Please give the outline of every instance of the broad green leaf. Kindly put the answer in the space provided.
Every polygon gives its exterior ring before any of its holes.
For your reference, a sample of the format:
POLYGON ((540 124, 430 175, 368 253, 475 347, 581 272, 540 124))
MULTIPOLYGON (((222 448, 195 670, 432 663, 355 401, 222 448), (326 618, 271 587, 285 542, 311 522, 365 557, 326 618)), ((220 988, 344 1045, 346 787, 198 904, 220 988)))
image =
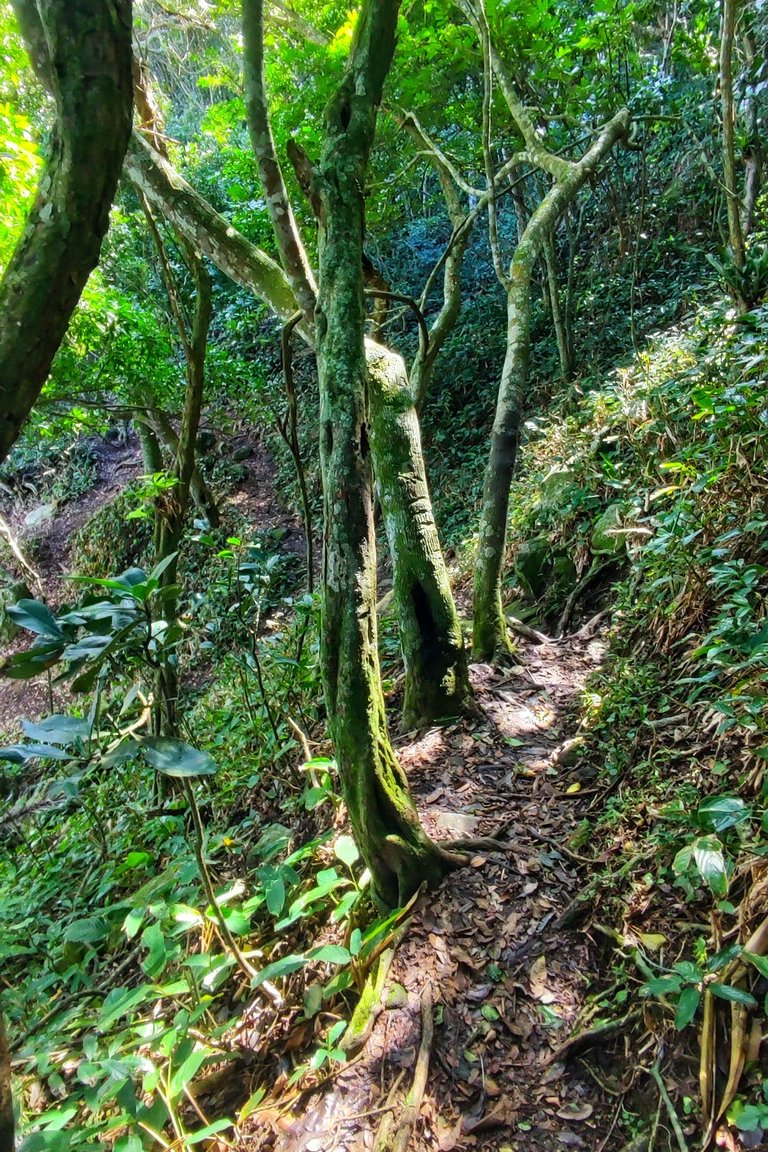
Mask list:
POLYGON ((658 996, 674 994, 681 990, 683 983, 681 976, 669 975, 654 978, 646 982, 641 988, 642 995, 658 996))
POLYGON ((148 579, 151 582, 158 582, 160 577, 173 562, 177 559, 178 553, 174 552, 159 562, 152 570, 148 579))
POLYGON ((113 1147, 115 1152, 143 1152, 143 1146, 141 1141, 137 1135, 131 1133, 118 1138, 115 1142, 113 1147))
POLYGON ((202 1048, 191 1053, 174 1073, 170 1082, 169 1095, 172 1100, 181 1095, 186 1085, 190 1083, 205 1061, 211 1057, 212 1050, 202 1048))
POLYGON ((347 1027, 347 1021, 342 1019, 334 1024, 329 1031, 327 1041, 329 1046, 333 1046, 341 1038, 347 1027))
POLYGON ((62 938, 67 942, 93 944, 98 943, 106 939, 109 934, 110 926, 107 920, 102 916, 79 919, 67 927, 62 938))
POLYGON ((46 636, 57 640, 63 638, 63 633, 57 621, 45 604, 39 601, 30 599, 20 599, 16 605, 7 605, 5 609, 8 616, 19 626, 38 635, 46 636))
POLYGON ((58 747, 34 743, 16 745, 0 748, 0 760, 5 760, 15 763, 22 763, 32 758, 63 760, 73 760, 72 754, 58 747))
POLYGON ((311 949, 307 955, 308 959, 339 965, 346 964, 350 962, 352 958, 350 951, 346 948, 338 945, 328 944, 311 949))
POLYGON ((164 936, 158 924, 151 924, 142 932, 141 943, 148 951, 148 955, 142 960, 141 966, 148 976, 155 978, 163 971, 167 960, 167 953, 164 936))
POLYGON ((352 837, 346 835, 342 835, 337 838, 334 845, 334 852, 337 858, 349 867, 351 867, 356 863, 360 856, 359 851, 352 837))
POLYGON ((707 986, 712 994, 722 999, 727 1001, 740 1003, 750 1007, 757 1007, 757 1000, 749 993, 742 989, 727 985, 716 983, 712 983, 707 986))
POLYGON ((696 866, 702 878, 714 896, 721 898, 727 896, 728 886, 728 877, 725 859, 720 841, 714 836, 699 837, 693 844, 693 855, 696 866))
POLYGON ((760 973, 760 974, 768 979, 768 956, 759 955, 745 950, 742 954, 744 958, 748 960, 760 973))
POLYGON ((265 981, 270 981, 290 974, 305 966, 308 961, 308 956, 301 954, 289 954, 284 957, 267 965, 259 972, 255 976, 252 981, 253 987, 258 987, 265 981))
POLYGON ((139 742, 139 750, 149 765, 161 773, 176 778, 190 778, 215 774, 217 770, 216 762, 206 753, 180 740, 168 737, 144 737, 139 742))
POLYGON ((276 916, 281 913, 285 904, 286 893, 284 880, 279 870, 275 869, 273 878, 265 882, 265 896, 267 907, 272 916, 276 916))
POLYGON ((749 819, 751 815, 750 809, 741 798, 728 796, 722 797, 711 797, 701 803, 698 810, 698 816, 701 826, 715 832, 722 832, 749 819))
POLYGON ((98 1028, 103 1032, 107 1031, 118 1019, 132 1011, 136 1006, 145 1001, 150 1002, 154 1001, 152 985, 146 984, 136 989, 114 988, 107 994, 96 1022, 98 1028))
POLYGON ((136 755, 139 746, 138 741, 131 737, 126 737, 119 742, 116 746, 104 755, 101 759, 101 764, 103 768, 112 768, 121 767, 136 755))
POLYGON ((125 918, 122 927, 128 939, 133 939, 137 934, 144 920, 145 912, 145 908, 135 908, 130 911, 125 918))
POLYGON ((30 679, 41 674, 60 660, 65 643, 64 639, 36 642, 28 651, 19 653, 7 660, 2 670, 2 674, 5 678, 14 679, 30 679))
POLYGON ((54 714, 36 723, 22 721, 22 728, 25 734, 30 740, 57 745, 66 745, 77 739, 83 739, 88 737, 90 733, 90 725, 87 719, 64 715, 58 715, 54 714))
POLYGON ((694 987, 687 987, 682 990, 678 1003, 677 1011, 675 1019, 675 1027, 679 1030, 686 1028, 692 1021, 696 1013, 701 998, 701 994, 698 988, 694 987))

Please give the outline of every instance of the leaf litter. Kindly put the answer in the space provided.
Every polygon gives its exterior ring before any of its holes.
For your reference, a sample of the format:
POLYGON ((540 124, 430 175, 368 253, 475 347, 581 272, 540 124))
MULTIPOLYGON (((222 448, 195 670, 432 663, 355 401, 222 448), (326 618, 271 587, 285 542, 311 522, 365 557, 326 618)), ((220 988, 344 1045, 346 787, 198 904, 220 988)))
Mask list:
POLYGON ((563 1042, 587 1020, 596 994, 601 940, 579 928, 580 897, 592 871, 601 872, 605 858, 581 855, 572 848, 590 793, 586 780, 579 796, 570 791, 578 747, 567 727, 587 678, 606 654, 601 641, 526 647, 524 665, 502 673, 482 664, 471 668, 483 722, 461 722, 402 738, 398 748, 425 826, 436 839, 490 837, 510 842, 508 851, 477 850, 465 868, 450 875, 437 892, 422 896, 391 962, 386 985, 397 993, 384 996, 364 1048, 323 1083, 281 1101, 278 1091, 247 1124, 245 1147, 273 1152, 379 1152, 400 1147, 426 1152, 466 1149, 531 1152, 561 1148, 620 1149, 627 1140, 615 1130, 619 1084, 626 1071, 622 1036, 601 1070, 569 1058, 563 1042), (427 1060, 428 1076, 406 1133, 396 1126, 411 1109, 420 1067, 427 1060), (425 1057, 422 1017, 426 998, 433 1025, 425 1057))

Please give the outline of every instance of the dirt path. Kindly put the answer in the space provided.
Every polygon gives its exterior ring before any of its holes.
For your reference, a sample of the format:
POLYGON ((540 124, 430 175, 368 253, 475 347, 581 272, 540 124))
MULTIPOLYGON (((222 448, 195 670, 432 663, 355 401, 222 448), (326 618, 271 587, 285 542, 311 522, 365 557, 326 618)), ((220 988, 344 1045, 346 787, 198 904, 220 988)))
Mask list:
POLYGON ((403 740, 399 749, 427 828, 437 839, 494 835, 511 843, 508 852, 477 851, 468 867, 450 876, 439 891, 421 900, 391 966, 382 1009, 361 1055, 342 1068, 329 1086, 285 1109, 291 1093, 255 1118, 248 1147, 282 1152, 361 1152, 373 1149, 383 1117, 401 1118, 418 1065, 429 1057, 429 1076, 410 1149, 433 1152, 462 1148, 530 1152, 567 1148, 612 1151, 627 1143, 616 1129, 617 1101, 602 1086, 617 1070, 604 1067, 604 1052, 585 1064, 558 1058, 558 1050, 574 1031, 593 991, 589 974, 595 971, 595 942, 578 927, 578 896, 596 865, 588 844, 578 850, 569 846, 591 789, 577 766, 568 767, 568 715, 588 677, 604 658, 605 646, 600 639, 580 639, 560 645, 527 646, 521 665, 500 674, 481 664, 471 670, 485 722, 431 730, 416 740, 403 740), (423 1041, 422 1007, 428 995, 434 1004, 434 1037, 419 1059, 423 1041))

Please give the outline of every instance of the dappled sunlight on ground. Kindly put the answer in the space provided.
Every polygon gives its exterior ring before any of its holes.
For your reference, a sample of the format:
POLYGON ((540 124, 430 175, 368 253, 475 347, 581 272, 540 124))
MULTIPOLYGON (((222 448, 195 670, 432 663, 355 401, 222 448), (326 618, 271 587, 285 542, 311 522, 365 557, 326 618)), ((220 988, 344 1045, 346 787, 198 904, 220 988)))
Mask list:
POLYGON ((410 780, 424 825, 436 840, 467 842, 467 866, 449 875, 438 892, 422 898, 394 957, 374 1030, 360 1055, 337 1073, 327 1088, 305 1093, 299 1105, 255 1138, 253 1147, 292 1152, 361 1152, 374 1149, 382 1119, 402 1117, 407 1094, 428 1057, 429 1075, 409 1148, 422 1150, 505 1149, 528 1152, 561 1147, 609 1149, 615 1109, 599 1080, 559 1054, 585 1010, 591 990, 587 972, 594 971, 592 938, 578 930, 578 897, 593 859, 569 847, 579 826, 581 802, 589 794, 568 751, 577 721, 579 697, 587 678, 605 656, 605 645, 584 638, 526 648, 519 664, 499 672, 484 664, 471 668, 476 697, 486 720, 476 723, 457 722, 400 740, 398 754, 410 780), (423 1028, 423 1005, 433 1003, 434 1036, 423 1028))

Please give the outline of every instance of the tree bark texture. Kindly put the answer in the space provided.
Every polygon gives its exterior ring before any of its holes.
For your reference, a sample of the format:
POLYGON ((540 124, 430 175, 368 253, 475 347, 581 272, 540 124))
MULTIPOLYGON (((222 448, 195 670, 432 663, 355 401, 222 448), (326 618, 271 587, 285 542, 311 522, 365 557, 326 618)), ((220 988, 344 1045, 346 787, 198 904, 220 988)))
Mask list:
POLYGON ((474 584, 473 627, 473 657, 478 660, 489 660, 510 650, 501 597, 501 580, 506 547, 506 536, 510 486, 516 460, 527 381, 530 346, 531 274, 546 238, 576 194, 618 140, 627 133, 630 118, 627 110, 621 110, 605 127, 596 141, 580 161, 571 165, 545 196, 529 220, 511 261, 507 280, 507 344, 491 438, 491 449, 485 473, 474 584))
POLYGON ((250 137, 266 198, 267 206, 283 268, 289 284, 304 318, 311 324, 316 298, 316 287, 287 192, 281 167, 277 157, 269 116, 264 76, 264 11, 263 0, 242 0, 242 12, 244 51, 244 82, 246 113, 250 137))
POLYGON ((32 0, 13 0, 34 64, 53 94, 56 112, 48 156, 26 226, 0 284, 0 461, 6 457, 40 393, 89 274, 96 267, 131 129, 132 104, 130 0, 47 0, 36 5, 32 0))
POLYGON ((394 588, 399 617, 401 645, 405 664, 404 728, 415 727, 462 712, 470 696, 467 656, 462 633, 442 556, 425 473, 418 421, 403 359, 388 349, 369 341, 367 345, 371 417, 370 426, 377 488, 391 555, 398 558, 394 566, 394 588))
POLYGON ((727 208, 729 239, 734 265, 741 270, 744 264, 744 243, 741 219, 741 207, 737 184, 735 150, 735 124, 736 114, 733 87, 733 69, 732 60, 738 4, 738 0, 723 0, 723 8, 719 62, 722 127, 722 143, 724 182, 727 208))
POLYGON ((228 277, 266 302, 278 317, 288 321, 297 311, 296 300, 282 268, 272 259, 249 241, 196 192, 171 164, 134 132, 129 144, 125 164, 125 171, 132 184, 167 221, 228 277))
POLYGON ((11 1080, 11 1059, 2 1012, 0 1012, 0 1152, 14 1152, 14 1113, 11 1080))
POLYGON ((376 564, 370 434, 369 374, 364 339, 365 311, 362 257, 364 225, 363 187, 383 84, 392 59, 399 0, 366 0, 361 8, 347 72, 326 113, 326 127, 321 162, 313 174, 314 199, 318 207, 320 288, 316 312, 316 336, 321 402, 320 437, 324 495, 324 587, 321 653, 328 715, 344 797, 362 856, 371 872, 375 893, 388 904, 405 901, 424 881, 437 884, 447 868, 447 859, 423 832, 407 783, 388 738, 378 662, 376 607, 376 564))

